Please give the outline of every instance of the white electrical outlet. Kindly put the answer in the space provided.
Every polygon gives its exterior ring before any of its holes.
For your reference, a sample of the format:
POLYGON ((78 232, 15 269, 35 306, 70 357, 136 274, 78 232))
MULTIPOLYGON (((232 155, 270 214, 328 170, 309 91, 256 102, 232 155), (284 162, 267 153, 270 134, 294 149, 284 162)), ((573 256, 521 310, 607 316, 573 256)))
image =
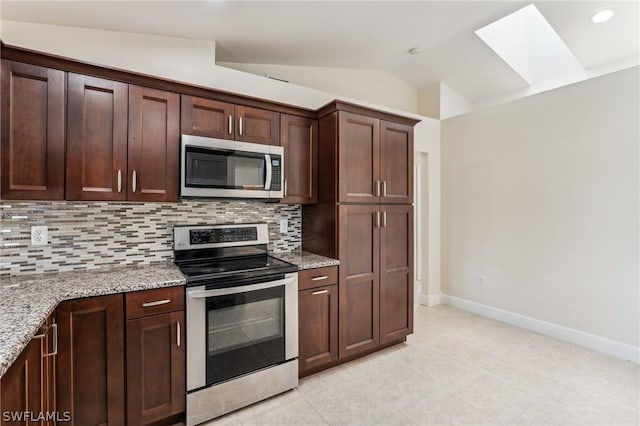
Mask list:
POLYGON ((283 219, 281 220, 280 221, 280 233, 286 233, 288 228, 288 221, 287 219, 283 219))
POLYGON ((485 285, 485 277, 483 275, 479 275, 478 278, 478 284, 480 287, 484 287, 485 285))
POLYGON ((48 226, 31 226, 31 246, 46 246, 48 243, 48 226))

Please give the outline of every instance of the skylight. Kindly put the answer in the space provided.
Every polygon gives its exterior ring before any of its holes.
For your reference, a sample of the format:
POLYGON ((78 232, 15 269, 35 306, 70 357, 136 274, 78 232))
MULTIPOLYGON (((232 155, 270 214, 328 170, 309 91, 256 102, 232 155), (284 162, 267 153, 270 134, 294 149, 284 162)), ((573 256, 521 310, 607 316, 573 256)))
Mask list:
POLYGON ((474 32, 530 85, 548 78, 558 76, 569 72, 583 70, 582 66, 556 32, 533 4, 531 4, 474 32))

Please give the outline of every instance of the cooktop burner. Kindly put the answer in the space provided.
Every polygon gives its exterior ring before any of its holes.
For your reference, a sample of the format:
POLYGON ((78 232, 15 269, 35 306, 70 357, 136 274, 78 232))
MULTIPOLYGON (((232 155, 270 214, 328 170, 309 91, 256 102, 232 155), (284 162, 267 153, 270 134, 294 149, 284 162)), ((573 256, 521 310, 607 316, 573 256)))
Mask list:
POLYGON ((275 276, 297 271, 297 266, 268 255, 267 250, 268 235, 267 224, 244 224, 242 225, 217 225, 183 226, 174 228, 175 256, 175 262, 187 279, 187 285, 200 285, 205 284, 209 287, 224 287, 247 284, 266 276, 275 276), (223 240, 214 237, 222 234, 226 235, 223 240))

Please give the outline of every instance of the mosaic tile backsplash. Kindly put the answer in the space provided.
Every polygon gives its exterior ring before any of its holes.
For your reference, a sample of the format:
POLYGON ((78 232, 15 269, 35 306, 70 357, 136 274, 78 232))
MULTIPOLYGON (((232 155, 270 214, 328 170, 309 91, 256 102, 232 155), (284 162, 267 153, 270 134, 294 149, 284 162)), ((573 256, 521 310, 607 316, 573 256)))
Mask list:
POLYGON ((0 277, 41 273, 93 269, 115 264, 120 265, 147 264, 169 261, 173 259, 173 226, 188 224, 234 223, 268 222, 269 227, 269 250, 282 251, 299 250, 301 246, 301 207, 297 205, 285 205, 255 201, 183 201, 176 203, 53 202, 18 202, 2 201, 0 205, 0 277), (31 246, 31 226, 47 225, 49 245, 45 246, 31 246), (288 231, 280 234, 279 223, 281 219, 288 219, 288 231))

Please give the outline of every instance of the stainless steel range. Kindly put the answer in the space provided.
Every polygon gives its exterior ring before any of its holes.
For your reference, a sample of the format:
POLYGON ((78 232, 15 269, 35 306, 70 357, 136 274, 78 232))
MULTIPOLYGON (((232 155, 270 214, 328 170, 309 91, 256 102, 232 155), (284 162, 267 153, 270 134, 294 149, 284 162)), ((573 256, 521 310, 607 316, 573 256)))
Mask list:
POLYGON ((174 228, 175 262, 187 278, 186 300, 187 354, 187 367, 186 425, 195 425, 293 388, 298 385, 298 340, 297 267, 267 255, 268 232, 267 224, 208 225, 202 226, 178 226, 174 228))

